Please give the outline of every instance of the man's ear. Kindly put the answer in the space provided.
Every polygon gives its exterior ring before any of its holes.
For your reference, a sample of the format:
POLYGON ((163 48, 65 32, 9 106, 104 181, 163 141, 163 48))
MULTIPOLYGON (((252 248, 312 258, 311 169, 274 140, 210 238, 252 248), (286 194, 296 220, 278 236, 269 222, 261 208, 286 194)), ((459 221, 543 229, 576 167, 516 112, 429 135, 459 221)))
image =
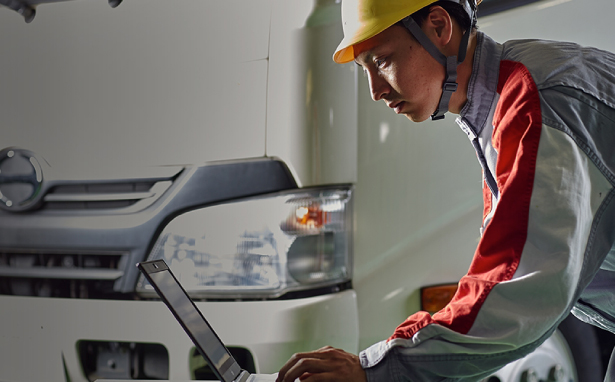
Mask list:
POLYGON ((423 23, 422 28, 425 33, 440 50, 451 42, 453 35, 453 20, 445 9, 440 6, 433 6, 430 11, 427 17, 423 23))

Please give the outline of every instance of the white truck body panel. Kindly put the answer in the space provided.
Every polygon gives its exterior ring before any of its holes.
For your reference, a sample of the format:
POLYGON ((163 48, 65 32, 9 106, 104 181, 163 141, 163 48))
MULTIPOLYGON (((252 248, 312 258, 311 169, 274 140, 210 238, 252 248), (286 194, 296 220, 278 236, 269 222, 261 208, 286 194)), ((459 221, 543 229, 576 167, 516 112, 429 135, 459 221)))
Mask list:
MULTIPOLYGON (((119 168, 192 164, 276 155, 290 164, 303 185, 350 182, 356 179, 356 124, 353 73, 339 68, 347 78, 332 76, 342 86, 350 79, 347 99, 329 96, 330 105, 318 100, 322 96, 307 94, 310 104, 306 104, 306 92, 324 92, 320 87, 309 84, 308 71, 319 70, 318 64, 325 62, 331 65, 328 54, 334 39, 315 55, 306 48, 317 47, 318 41, 306 42, 311 36, 301 32, 314 6, 311 1, 293 2, 259 0, 250 2, 234 1, 215 2, 197 1, 185 2, 180 6, 168 1, 130 2, 115 11, 103 2, 83 1, 41 5, 35 23, 27 24, 7 8, 2 9, 0 30, 5 37, 0 43, 5 59, 3 66, 13 74, 4 82, 0 100, 3 105, 3 144, 25 147, 42 155, 53 168, 62 169, 66 176, 103 177, 119 168), (320 120, 331 121, 335 113, 336 125, 319 127, 320 120), (304 123, 307 112, 321 115, 304 123), (313 56, 311 68, 303 60, 313 56), (276 60, 268 60, 271 49, 276 60)), ((339 19, 339 7, 333 5, 320 22, 330 26, 323 33, 341 33, 337 24, 331 25, 332 18, 339 19)))
MULTIPOLYGON (((6 296, 0 296, 0 302, 3 308, 0 312, 0 337, 2 344, 0 348, 0 378, 4 381, 61 381, 65 379, 63 364, 72 380, 83 380, 77 345, 79 341, 118 341, 160 343, 168 349, 170 379, 191 379, 188 364, 194 346, 172 314, 161 301, 85 300, 6 296)), ((254 355, 258 371, 273 373, 294 353, 306 347, 317 348, 333 343, 352 352, 358 345, 357 331, 356 298, 354 290, 341 293, 287 301, 218 302, 196 303, 198 307, 227 346, 239 346, 248 350, 254 355), (346 317, 343 321, 335 318, 339 316, 346 317)))
POLYGON ((138 2, 126 2, 118 13, 104 2, 81 1, 42 5, 35 22, 28 24, 7 9, 2 9, 0 27, 4 36, 20 36, 1 40, 5 63, 15 74, 6 81, 2 92, 3 116, 3 143, 29 148, 43 155, 52 166, 70 170, 86 169, 89 174, 98 168, 132 166, 171 165, 264 156, 265 147, 268 45, 271 1, 229 1, 212 3, 201 1, 186 2, 179 7, 169 1, 150 1, 146 7, 138 2), (236 14, 235 20, 229 23, 228 14, 236 14), (241 6, 246 12, 235 12, 241 6))
POLYGON ((331 61, 332 53, 342 37, 339 3, 332 1, 280 1, 272 15, 269 76, 267 126, 267 155, 280 158, 291 167, 303 186, 322 184, 353 183, 357 180, 357 140, 358 134, 357 125, 356 76, 354 64, 340 66, 331 61))

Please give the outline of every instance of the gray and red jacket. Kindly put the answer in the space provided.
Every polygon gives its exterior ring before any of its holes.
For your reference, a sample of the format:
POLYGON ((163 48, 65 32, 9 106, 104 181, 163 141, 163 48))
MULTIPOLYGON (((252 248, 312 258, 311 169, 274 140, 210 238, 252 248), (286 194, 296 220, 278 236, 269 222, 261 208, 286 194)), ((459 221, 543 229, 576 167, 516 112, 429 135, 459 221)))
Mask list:
POLYGON ((483 170, 484 186, 484 219, 481 238, 468 273, 461 279, 455 297, 443 310, 431 316, 425 312, 415 313, 400 325, 389 339, 378 343, 361 352, 360 359, 370 381, 412 381, 479 380, 508 363, 529 353, 546 340, 571 311, 582 320, 615 332, 615 168, 615 54, 573 44, 535 40, 511 41, 501 45, 478 31, 473 70, 468 89, 468 100, 457 121, 473 143, 483 170))

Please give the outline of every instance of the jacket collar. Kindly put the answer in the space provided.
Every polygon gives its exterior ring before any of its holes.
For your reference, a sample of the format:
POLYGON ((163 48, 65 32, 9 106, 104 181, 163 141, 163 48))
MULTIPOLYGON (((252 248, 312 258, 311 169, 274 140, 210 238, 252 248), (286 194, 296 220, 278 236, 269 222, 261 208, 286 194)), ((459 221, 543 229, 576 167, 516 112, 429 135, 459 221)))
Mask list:
POLYGON ((497 43, 484 33, 479 31, 477 34, 477 46, 474 55, 474 59, 472 73, 468 84, 467 101, 460 113, 460 118, 462 118, 471 125, 477 135, 481 133, 490 113, 490 110, 497 95, 497 89, 503 45, 497 43))

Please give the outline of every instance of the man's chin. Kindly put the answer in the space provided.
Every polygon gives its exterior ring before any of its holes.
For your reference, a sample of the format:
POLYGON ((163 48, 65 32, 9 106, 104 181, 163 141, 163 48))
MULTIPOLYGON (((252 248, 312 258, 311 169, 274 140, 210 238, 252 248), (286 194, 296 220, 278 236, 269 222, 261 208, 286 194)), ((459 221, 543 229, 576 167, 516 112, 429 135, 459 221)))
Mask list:
POLYGON ((395 110, 396 114, 405 116, 408 119, 413 122, 418 123, 423 122, 430 118, 432 116, 429 113, 419 110, 412 109, 407 107, 406 110, 395 110))
POLYGON ((418 115, 411 113, 403 113, 404 116, 411 121, 417 123, 423 122, 430 118, 430 115, 425 115, 427 116, 422 115, 418 115))

